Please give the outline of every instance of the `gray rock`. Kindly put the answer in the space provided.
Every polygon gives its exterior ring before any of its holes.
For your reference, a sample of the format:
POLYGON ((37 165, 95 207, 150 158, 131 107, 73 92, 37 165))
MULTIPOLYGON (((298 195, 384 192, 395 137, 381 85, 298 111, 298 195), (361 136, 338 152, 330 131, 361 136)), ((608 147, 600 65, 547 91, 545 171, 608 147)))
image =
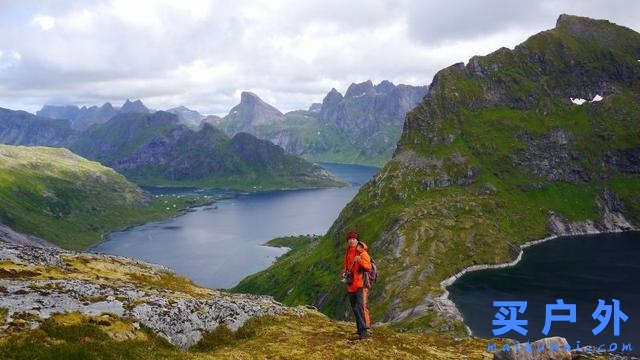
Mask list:
POLYGON ((572 356, 570 351, 570 347, 565 339, 561 337, 550 337, 541 339, 529 344, 530 343, 517 344, 518 348, 517 350, 515 345, 510 347, 509 351, 502 350, 494 354, 493 360, 571 360, 572 356))
MULTIPOLYGON (((297 308, 289 308, 275 301, 269 296, 262 296, 216 292, 209 298, 194 298, 187 294, 164 289, 140 289, 135 284, 124 281, 112 280, 105 282, 73 279, 53 280, 20 280, 0 279, 0 307, 8 310, 7 318, 0 330, 7 327, 17 314, 31 314, 42 320, 58 313, 78 312, 87 315, 114 314, 121 317, 129 317, 146 326, 178 347, 187 348, 198 342, 205 332, 214 330, 223 323, 234 332, 252 317, 290 313, 301 315, 305 312, 297 308)), ((115 262, 131 271, 169 271, 161 266, 142 262, 122 257, 92 254, 85 254, 49 248, 36 248, 0 242, 0 260, 33 265, 66 267, 60 256, 70 257, 95 258, 115 262)), ((39 321, 26 323, 26 327, 38 327, 39 321)))

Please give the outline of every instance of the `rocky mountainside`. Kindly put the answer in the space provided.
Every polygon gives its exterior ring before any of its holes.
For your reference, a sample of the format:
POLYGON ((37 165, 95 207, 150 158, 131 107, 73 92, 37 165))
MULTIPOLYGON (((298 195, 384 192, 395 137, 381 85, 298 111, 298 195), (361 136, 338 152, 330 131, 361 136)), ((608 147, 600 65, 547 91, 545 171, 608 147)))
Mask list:
POLYGON ((4 359, 81 358, 134 359, 236 359, 259 358, 294 359, 355 357, 363 359, 395 358, 410 359, 456 359, 466 355, 475 358, 492 357, 487 351, 488 340, 475 338, 460 339, 397 332, 391 327, 375 328, 371 341, 353 341, 354 324, 332 320, 308 307, 286 307, 267 296, 233 294, 201 287, 161 266, 122 257, 16 245, 0 241, 0 357, 4 359))
POLYGON ((120 113, 133 112, 138 112, 147 113, 151 111, 139 100, 131 101, 127 99, 121 108, 114 107, 108 102, 99 107, 94 105, 90 107, 84 106, 80 107, 73 105, 45 105, 35 114, 38 116, 64 120, 68 120, 70 125, 73 129, 81 131, 86 129, 93 124, 104 123, 114 116, 120 113))
MULTIPOLYGON (((469 266, 509 262, 517 258, 524 243, 554 235, 626 230, 640 227, 640 60, 640 34, 604 20, 562 15, 553 29, 536 34, 511 50, 502 48, 486 56, 475 56, 466 64, 458 63, 439 71, 435 76, 423 101, 407 115, 400 140, 391 160, 356 195, 321 239, 294 251, 266 271, 249 277, 239 284, 238 291, 268 294, 288 304, 310 303, 338 319, 348 316, 343 287, 335 279, 345 247, 344 232, 358 230, 370 248, 383 276, 369 297, 374 321, 395 322, 439 331, 464 333, 460 315, 446 296, 444 286, 451 277, 469 266)), ((370 86, 357 89, 357 93, 372 91, 370 86)), ((326 101, 340 100, 336 93, 326 101)))
POLYGON ((381 166, 390 158, 400 135, 405 114, 418 103, 426 93, 427 86, 395 85, 388 81, 384 81, 374 86, 370 80, 359 84, 351 84, 344 97, 334 89, 329 92, 322 104, 314 104, 307 110, 292 111, 285 114, 258 98, 255 94, 246 92, 242 93, 240 104, 236 105, 225 118, 211 118, 204 120, 222 129, 231 136, 239 132, 247 132, 283 147, 287 153, 297 155, 313 161, 326 161, 352 163, 361 163, 381 166))
POLYGON ((221 187, 252 190, 261 189, 337 186, 343 184, 320 167, 297 157, 285 154, 282 148, 246 133, 238 133, 232 138, 206 122, 197 132, 181 124, 177 116, 167 112, 159 111, 151 114, 137 113, 120 114, 103 124, 96 125, 89 129, 70 145, 72 151, 111 167, 139 184, 150 185, 171 185, 221 187))
POLYGON ((103 233, 141 222, 174 215, 186 207, 197 204, 197 199, 177 198, 155 199, 111 169, 80 157, 63 148, 33 147, 0 145, 0 239, 14 243, 43 245, 49 242, 65 248, 83 249, 102 240, 103 233), (166 200, 177 206, 168 207, 166 200))

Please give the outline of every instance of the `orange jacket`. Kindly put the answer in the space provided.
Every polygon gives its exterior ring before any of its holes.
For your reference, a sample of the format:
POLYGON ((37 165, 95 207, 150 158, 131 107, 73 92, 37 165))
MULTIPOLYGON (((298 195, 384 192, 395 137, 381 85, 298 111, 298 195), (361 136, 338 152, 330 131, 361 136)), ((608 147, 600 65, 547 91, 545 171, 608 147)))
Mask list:
POLYGON ((363 249, 358 251, 357 247, 347 247, 344 259, 343 260, 343 273, 349 271, 353 272, 353 282, 347 288, 347 292, 356 292, 360 288, 364 286, 364 275, 362 271, 371 271, 371 260, 366 250, 367 246, 365 245, 363 249), (357 262, 354 261, 356 255, 360 255, 360 260, 357 262))

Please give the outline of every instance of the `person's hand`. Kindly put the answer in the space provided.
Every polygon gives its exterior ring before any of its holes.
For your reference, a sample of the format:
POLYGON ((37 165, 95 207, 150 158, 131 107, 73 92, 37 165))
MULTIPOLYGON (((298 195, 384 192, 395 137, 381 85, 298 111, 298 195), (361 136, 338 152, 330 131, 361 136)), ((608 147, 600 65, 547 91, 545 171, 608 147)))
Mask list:
POLYGON ((354 257, 354 262, 359 262, 360 260, 360 255, 358 255, 354 257))

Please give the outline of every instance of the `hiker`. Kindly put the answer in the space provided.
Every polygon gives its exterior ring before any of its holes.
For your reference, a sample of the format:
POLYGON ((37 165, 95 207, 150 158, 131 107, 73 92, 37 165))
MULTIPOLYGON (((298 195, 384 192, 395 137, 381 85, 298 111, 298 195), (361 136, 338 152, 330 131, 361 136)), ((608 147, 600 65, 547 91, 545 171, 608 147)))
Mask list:
POLYGON ((359 240, 359 233, 351 231, 346 234, 348 245, 343 262, 343 281, 347 286, 347 290, 350 302, 355 318, 359 340, 368 337, 364 306, 365 302, 364 295, 364 272, 371 271, 371 263, 370 258, 363 246, 358 246, 359 240))
MULTIPOLYGON (((368 331, 371 326, 370 315, 368 305, 368 293, 370 289, 371 285, 369 281, 368 276, 365 276, 364 280, 363 293, 363 309, 366 328, 368 331)), ((358 249, 362 248, 368 256, 368 247, 363 241, 358 241, 357 248, 358 249)))

